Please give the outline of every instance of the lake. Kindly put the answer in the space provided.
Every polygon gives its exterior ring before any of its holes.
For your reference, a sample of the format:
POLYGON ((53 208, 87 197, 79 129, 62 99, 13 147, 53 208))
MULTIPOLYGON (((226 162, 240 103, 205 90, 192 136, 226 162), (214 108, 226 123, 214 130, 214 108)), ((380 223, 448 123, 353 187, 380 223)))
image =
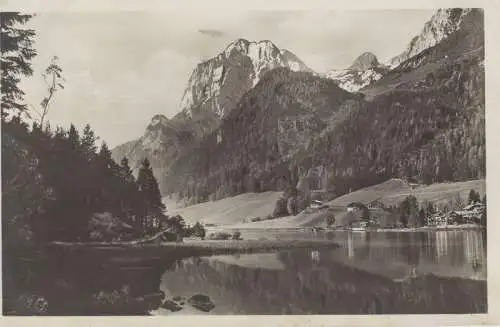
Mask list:
POLYGON ((342 246, 334 250, 294 249, 269 253, 216 256, 184 260, 164 273, 161 279, 160 288, 168 299, 176 298, 178 307, 173 311, 161 308, 153 312, 157 315, 188 314, 207 314, 185 303, 187 299, 196 294, 208 297, 213 306, 209 314, 365 314, 369 313, 400 314, 423 313, 461 313, 486 312, 486 280, 487 276, 485 230, 405 232, 359 232, 343 231, 312 233, 294 230, 283 231, 241 230, 243 239, 301 239, 320 238, 333 240, 342 246))
MULTIPOLYGON (((406 232, 355 232, 343 231, 314 233, 301 230, 240 230, 245 241, 230 241, 236 244, 253 243, 260 239, 284 241, 285 246, 273 251, 208 256, 212 249, 202 252, 188 252, 172 247, 159 247, 154 245, 124 248, 82 246, 70 247, 59 246, 51 247, 46 257, 24 259, 11 271, 16 272, 8 278, 21 281, 22 289, 4 288, 9 295, 10 302, 4 301, 4 315, 25 315, 40 314, 38 298, 42 297, 49 303, 42 314, 55 315, 126 315, 221 314, 362 314, 487 313, 487 275, 485 230, 406 232), (194 253, 207 253, 206 257, 191 257, 194 253)), ((13 254, 24 258, 22 253, 13 254)), ((197 241, 206 245, 210 242, 197 241)))

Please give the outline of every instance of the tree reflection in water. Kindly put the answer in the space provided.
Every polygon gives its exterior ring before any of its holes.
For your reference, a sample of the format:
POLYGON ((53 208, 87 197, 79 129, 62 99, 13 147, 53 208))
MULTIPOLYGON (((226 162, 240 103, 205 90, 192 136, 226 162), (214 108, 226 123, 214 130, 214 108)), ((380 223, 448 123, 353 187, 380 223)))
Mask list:
MULTIPOLYGON (((234 256, 231 263, 220 262, 215 258, 195 258, 184 260, 161 260, 150 266, 140 267, 132 265, 128 268, 104 263, 110 261, 97 256, 83 257, 77 253, 72 256, 70 265, 60 259, 50 263, 45 273, 35 277, 39 285, 46 285, 50 314, 89 314, 93 315, 106 314, 146 314, 163 300, 163 293, 181 295, 186 298, 198 293, 208 295, 215 303, 214 313, 271 314, 298 314, 423 313, 457 313, 484 312, 486 308, 486 282, 450 278, 455 275, 464 277, 485 276, 486 269, 484 239, 478 231, 449 233, 445 236, 441 233, 364 233, 348 232, 324 235, 333 238, 344 246, 336 250, 292 249, 277 252, 274 259, 280 264, 274 269, 267 269, 265 264, 255 267, 238 266, 239 260, 253 256, 253 262, 264 262, 258 254, 234 256), (401 283, 394 281, 388 272, 394 273, 394 267, 407 267, 402 277, 417 277, 401 283), (435 271, 451 277, 442 278, 423 275, 435 271)), ((265 260, 273 260, 273 255, 266 254, 265 260)))
MULTIPOLYGON (((167 272, 164 278, 166 288, 170 288, 175 292, 188 291, 183 287, 186 274, 195 277, 189 291, 206 293, 217 303, 231 307, 229 311, 250 314, 280 314, 284 313, 299 314, 309 313, 318 314, 405 313, 451 313, 480 312, 485 310, 486 300, 485 283, 481 282, 429 276, 420 276, 410 281, 401 283, 339 263, 331 259, 330 251, 301 249, 278 252, 275 257, 283 263, 284 270, 270 270, 263 268, 252 268, 222 263, 214 270, 214 265, 206 262, 198 267, 193 266, 183 273, 167 272)), ((420 254, 412 249, 405 248, 405 259, 410 267, 416 267, 420 259, 420 254)), ((250 255, 258 259, 258 254, 250 255)), ((217 313, 225 313, 222 309, 217 313)))
MULTIPOLYGON (((276 257, 284 266, 279 270, 243 267, 233 264, 220 263, 215 271, 206 264, 179 275, 169 271, 165 276, 165 288, 170 284, 178 291, 183 290, 184 275, 200 276, 190 289, 218 297, 215 303, 224 303, 231 307, 231 312, 254 314, 313 313, 317 314, 396 313, 449 313, 484 312, 486 307, 486 282, 453 278, 454 275, 467 274, 472 277, 475 273, 470 263, 462 259, 462 264, 450 258, 465 249, 456 245, 460 243, 460 233, 437 237, 434 232, 412 233, 367 233, 363 237, 361 233, 346 232, 333 234, 323 234, 327 238, 333 237, 343 246, 336 250, 298 249, 277 252, 276 257), (385 270, 400 274, 401 278, 392 279, 385 276, 385 270), (444 277, 426 275, 432 271, 440 272, 444 277), (393 267, 406 267, 400 273, 393 267), (395 283, 396 279, 404 280, 395 283)), ((481 246, 474 239, 483 240, 478 232, 477 237, 468 237, 476 249, 474 253, 481 258, 481 246)), ((254 260, 258 261, 259 255, 254 253, 254 260)), ((218 313, 226 312, 221 308, 218 313)))

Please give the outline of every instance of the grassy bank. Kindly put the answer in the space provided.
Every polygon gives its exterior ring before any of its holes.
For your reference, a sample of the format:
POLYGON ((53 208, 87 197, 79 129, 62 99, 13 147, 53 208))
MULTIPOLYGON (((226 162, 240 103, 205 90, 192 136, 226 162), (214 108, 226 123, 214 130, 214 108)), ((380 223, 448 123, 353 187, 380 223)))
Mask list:
POLYGON ((335 248, 339 247, 336 243, 328 240, 270 240, 265 239, 261 240, 187 240, 184 242, 164 242, 158 245, 149 244, 145 245, 109 245, 102 243, 95 243, 89 244, 81 243, 59 242, 52 244, 53 249, 72 252, 85 253, 95 255, 108 255, 110 260, 120 257, 136 257, 146 260, 149 258, 172 258, 179 259, 187 257, 202 256, 222 254, 247 253, 266 252, 283 249, 298 248, 335 248))
POLYGON ((418 201, 431 201, 435 203, 444 203, 455 198, 458 193, 462 199, 467 199, 470 190, 473 189, 480 193, 482 197, 485 193, 486 184, 484 179, 459 182, 440 183, 429 185, 415 185, 411 186, 403 180, 397 179, 392 179, 382 183, 368 187, 346 194, 331 201, 327 204, 334 206, 342 206, 344 207, 350 203, 355 202, 367 203, 377 199, 387 205, 397 205, 408 196, 412 195, 416 197, 418 201))
POLYGON ((245 219, 250 219, 256 217, 264 217, 273 212, 276 201, 281 197, 282 192, 265 192, 261 193, 247 193, 232 197, 230 197, 215 201, 211 201, 181 208, 177 202, 167 197, 163 199, 169 213, 176 214, 180 214, 188 224, 193 224, 199 221, 205 223, 221 225, 230 224, 241 222, 245 219))
MULTIPOLYGON (((246 193, 216 201, 212 201, 182 208, 177 207, 176 202, 167 198, 163 199, 170 212, 181 214, 190 225, 200 220, 206 224, 213 224, 220 226, 245 229, 252 228, 264 229, 275 228, 282 229, 287 228, 310 227, 324 224, 325 217, 324 213, 309 213, 303 212, 295 216, 290 216, 269 220, 264 220, 253 222, 247 222, 256 217, 266 217, 272 213, 277 199, 281 196, 282 192, 266 192, 262 193, 246 193)), ((385 182, 358 190, 339 197, 327 203, 334 211, 336 219, 341 222, 346 213, 345 209, 348 204, 354 202, 368 203, 373 200, 377 199, 387 205, 397 205, 409 195, 415 196, 418 201, 431 201, 436 204, 445 203, 460 194, 462 199, 466 199, 470 190, 474 189, 482 195, 485 195, 485 179, 461 182, 443 183, 428 185, 411 185, 400 179, 391 179, 385 182)))

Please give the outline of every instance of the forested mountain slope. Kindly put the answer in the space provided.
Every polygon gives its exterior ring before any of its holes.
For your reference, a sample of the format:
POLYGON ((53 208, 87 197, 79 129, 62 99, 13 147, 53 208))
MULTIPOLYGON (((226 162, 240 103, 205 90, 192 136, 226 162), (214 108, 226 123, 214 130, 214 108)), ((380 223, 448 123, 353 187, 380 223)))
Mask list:
POLYGON ((271 70, 258 84, 243 97, 237 106, 222 123, 221 128, 209 136, 197 147, 185 152, 173 166, 166 180, 169 192, 181 191, 181 196, 194 197, 201 201, 208 198, 210 194, 217 193, 217 197, 249 191, 261 191, 278 189, 291 180, 298 178, 298 167, 290 167, 301 145, 305 146, 312 136, 325 128, 330 118, 337 112, 344 101, 351 99, 361 99, 360 95, 350 93, 339 88, 333 81, 304 72, 293 72, 285 68, 271 70))

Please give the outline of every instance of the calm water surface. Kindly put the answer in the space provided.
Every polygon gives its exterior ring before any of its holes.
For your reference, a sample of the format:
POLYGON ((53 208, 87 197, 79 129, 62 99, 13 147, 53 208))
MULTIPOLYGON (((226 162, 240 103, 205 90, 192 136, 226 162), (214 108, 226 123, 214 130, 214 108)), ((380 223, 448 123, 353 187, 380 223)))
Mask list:
MULTIPOLYGON (((188 297, 198 293, 209 296, 216 306, 210 314, 334 314, 383 313, 461 313, 486 311, 486 248, 484 231, 369 232, 325 232, 317 234, 300 231, 247 231, 241 230, 244 239, 287 239, 324 238, 336 241, 342 246, 336 250, 294 249, 270 253, 221 256, 184 260, 175 268, 164 272, 160 287, 169 297, 177 296, 188 297), (428 279, 430 274, 441 278, 428 279)), ((177 314, 200 313, 196 310, 181 310, 177 314)), ((158 309, 156 314, 176 314, 164 309, 158 309)))

